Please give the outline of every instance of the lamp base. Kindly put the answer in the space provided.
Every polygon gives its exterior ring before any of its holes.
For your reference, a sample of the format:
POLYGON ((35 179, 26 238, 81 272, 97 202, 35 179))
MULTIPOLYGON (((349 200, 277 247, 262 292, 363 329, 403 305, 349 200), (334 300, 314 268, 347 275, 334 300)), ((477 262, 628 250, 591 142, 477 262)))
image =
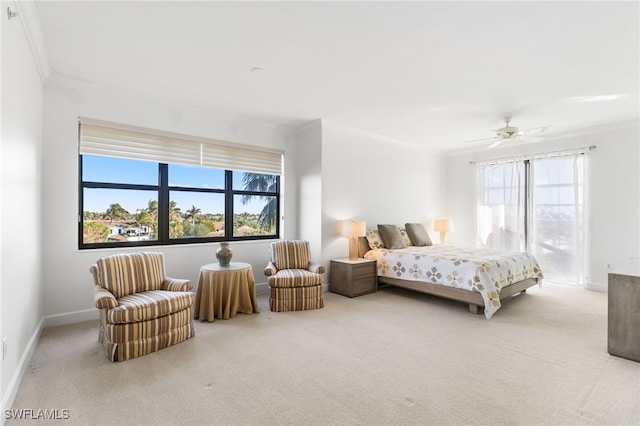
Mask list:
POLYGON ((446 245, 447 243, 447 235, 446 231, 440 231, 440 242, 442 245, 446 245))
POLYGON ((358 257, 357 237, 349 237, 349 260, 356 260, 360 257, 358 257))

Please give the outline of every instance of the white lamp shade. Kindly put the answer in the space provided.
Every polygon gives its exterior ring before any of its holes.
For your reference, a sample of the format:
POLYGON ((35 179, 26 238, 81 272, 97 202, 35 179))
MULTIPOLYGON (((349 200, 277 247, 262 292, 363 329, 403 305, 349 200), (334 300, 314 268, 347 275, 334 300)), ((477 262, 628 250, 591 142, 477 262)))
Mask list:
POLYGON ((362 221, 349 220, 342 223, 342 229, 341 236, 346 237, 362 237, 366 235, 366 222, 362 221))
POLYGON ((434 220, 434 231, 441 232, 452 232, 453 230, 453 221, 448 219, 438 219, 434 220))

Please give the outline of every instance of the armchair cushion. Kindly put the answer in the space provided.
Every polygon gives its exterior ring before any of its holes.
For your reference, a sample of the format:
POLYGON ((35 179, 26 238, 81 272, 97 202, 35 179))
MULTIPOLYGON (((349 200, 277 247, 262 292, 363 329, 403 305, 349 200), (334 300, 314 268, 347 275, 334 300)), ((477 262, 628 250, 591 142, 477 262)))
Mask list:
POLYGON ((275 275, 268 277, 268 283, 270 287, 285 287, 289 288, 294 287, 306 287, 322 285, 323 283, 323 276, 319 274, 303 269, 287 269, 278 271, 275 275))
POLYGON ((98 260, 97 264, 98 270, 98 278, 100 285, 107 289, 117 298, 139 292, 160 289, 165 278, 164 263, 162 253, 147 252, 149 253, 142 253, 118 254, 104 257, 98 260))
POLYGON ((309 243, 306 241, 291 240, 289 241, 285 241, 275 242, 271 244, 272 252, 272 262, 278 270, 289 269, 308 269, 310 263, 310 252, 309 243))
POLYGON ((154 319, 186 309, 193 305, 193 294, 190 292, 179 292, 171 291, 154 290, 132 294, 118 299, 118 306, 108 311, 107 316, 108 322, 113 324, 132 323, 154 319))

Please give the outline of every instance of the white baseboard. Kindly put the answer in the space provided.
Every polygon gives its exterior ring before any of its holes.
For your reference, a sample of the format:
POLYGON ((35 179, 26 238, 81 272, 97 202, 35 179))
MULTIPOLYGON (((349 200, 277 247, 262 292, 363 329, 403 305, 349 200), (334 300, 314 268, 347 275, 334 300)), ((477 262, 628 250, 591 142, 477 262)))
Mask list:
POLYGON ((255 287, 256 295, 266 295, 270 293, 269 287, 267 283, 265 282, 261 282, 263 283, 257 283, 255 287))
POLYGON ((601 283, 595 283, 591 282, 580 285, 572 283, 562 282, 556 282, 551 280, 545 279, 542 284, 544 289, 544 283, 548 282, 554 284, 565 286, 573 287, 577 287, 592 291, 603 292, 608 292, 608 285, 601 283))
POLYGON ((2 413, 2 418, 1 422, 4 426, 6 419, 4 414, 6 410, 11 408, 12 406, 23 378, 25 371, 29 364, 43 329, 44 318, 42 318, 33 333, 25 349, 7 388, 6 393, 1 402, 0 409, 0 413, 2 413))
POLYGON ((586 289, 594 291, 603 292, 608 292, 608 285, 605 283, 589 283, 584 286, 585 290, 586 289))
POLYGON ((64 313, 45 316, 43 319, 45 328, 58 326, 76 323, 93 320, 97 320, 99 317, 99 311, 95 308, 91 309, 64 313))

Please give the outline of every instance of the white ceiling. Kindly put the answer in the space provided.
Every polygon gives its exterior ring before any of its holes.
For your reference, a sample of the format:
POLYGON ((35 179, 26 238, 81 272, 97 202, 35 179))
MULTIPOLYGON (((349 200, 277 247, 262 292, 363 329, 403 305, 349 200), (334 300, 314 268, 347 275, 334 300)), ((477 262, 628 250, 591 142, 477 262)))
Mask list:
POLYGON ((51 73, 295 128, 317 118, 425 147, 444 150, 473 146, 463 141, 494 136, 492 130, 502 126, 502 118, 509 114, 521 129, 550 125, 558 132, 639 119, 639 62, 639 2, 502 2, 224 2, 204 1, 80 2, 37 1, 37 7, 51 73), (584 102, 584 97, 622 95, 614 100, 584 102), (264 72, 251 72, 253 67, 263 68, 264 72))

